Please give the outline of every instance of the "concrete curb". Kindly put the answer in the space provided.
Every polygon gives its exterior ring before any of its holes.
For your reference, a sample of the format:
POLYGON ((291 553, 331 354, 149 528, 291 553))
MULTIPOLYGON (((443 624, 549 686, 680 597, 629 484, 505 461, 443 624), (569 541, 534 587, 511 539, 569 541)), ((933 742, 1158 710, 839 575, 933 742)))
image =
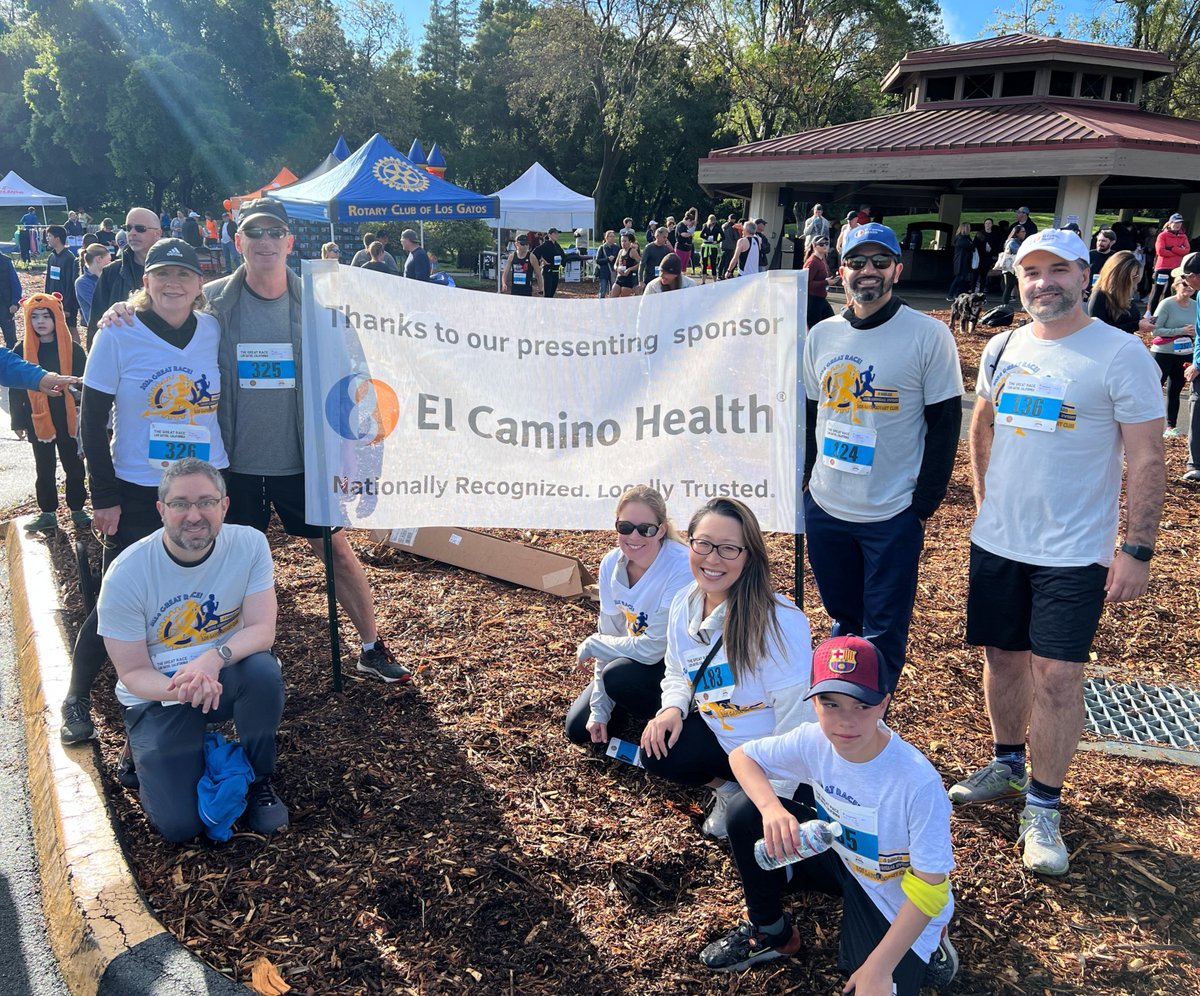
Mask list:
POLYGON ((170 992, 244 995, 247 989, 212 970, 170 935, 147 907, 112 827, 93 745, 62 746, 59 706, 67 694, 71 654, 63 623, 63 613, 50 555, 44 544, 27 536, 16 521, 2 524, 10 574, 13 628, 29 766, 30 803, 48 932, 65 981, 76 996, 101 993, 170 992))

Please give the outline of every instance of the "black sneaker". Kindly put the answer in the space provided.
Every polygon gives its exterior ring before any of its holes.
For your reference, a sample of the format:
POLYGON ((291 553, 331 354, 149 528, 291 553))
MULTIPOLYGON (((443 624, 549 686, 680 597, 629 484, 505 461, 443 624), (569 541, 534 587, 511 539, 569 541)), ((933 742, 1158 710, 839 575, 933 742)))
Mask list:
POLYGON ((91 716, 90 698, 69 695, 61 707, 62 721, 60 737, 63 744, 70 745, 80 743, 95 738, 96 732, 91 716))
POLYGON ((140 789, 140 780, 136 770, 135 764, 130 744, 126 741, 121 757, 118 763, 116 776, 119 783, 129 789, 136 790, 140 789))
POLYGON ((246 823, 252 831, 262 834, 271 834, 288 826, 288 810, 273 787, 271 776, 264 776, 255 780, 249 787, 247 796, 246 823))
POLYGON ((727 972, 740 971, 754 965, 787 956, 793 956, 800 950, 801 944, 799 933, 792 923, 790 917, 785 917, 785 928, 777 935, 768 935, 747 921, 742 921, 737 928, 722 938, 708 945, 700 955, 701 960, 710 970, 727 972))
POLYGON ((941 939, 937 948, 929 960, 924 982, 925 986, 940 989, 947 987, 957 974, 960 963, 958 954, 948 936, 948 928, 943 928, 941 939))
POLYGON ((412 671, 404 665, 399 663, 381 638, 376 640, 374 647, 361 653, 357 665, 357 671, 371 674, 389 683, 399 682, 404 685, 412 680, 412 671))

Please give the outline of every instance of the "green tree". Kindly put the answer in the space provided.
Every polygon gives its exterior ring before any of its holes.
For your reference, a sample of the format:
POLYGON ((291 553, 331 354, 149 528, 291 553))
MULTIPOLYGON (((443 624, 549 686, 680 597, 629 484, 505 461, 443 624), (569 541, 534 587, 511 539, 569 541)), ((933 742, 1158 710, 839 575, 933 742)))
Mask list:
POLYGON ((720 121, 744 143, 877 114, 892 105, 878 92, 878 81, 905 52, 941 43, 940 10, 934 0, 760 0, 752 5, 734 0, 714 0, 694 8, 688 21, 701 71, 711 78, 725 78, 733 100, 720 121))
POLYGON ((543 101, 549 113, 576 124, 585 111, 595 111, 599 147, 592 195, 596 203, 596 226, 605 215, 605 205, 623 162, 644 131, 646 113, 655 98, 665 55, 671 48, 663 43, 678 29, 687 0, 548 0, 538 11, 532 22, 513 37, 512 62, 516 70, 507 90, 511 101, 543 101))
POLYGON ((985 37, 1017 32, 1051 36, 1059 36, 1063 33, 1057 29, 1058 21, 1061 11, 1061 4, 1056 0, 1021 0, 1009 8, 997 8, 993 10, 992 20, 986 24, 980 33, 980 37, 985 37))

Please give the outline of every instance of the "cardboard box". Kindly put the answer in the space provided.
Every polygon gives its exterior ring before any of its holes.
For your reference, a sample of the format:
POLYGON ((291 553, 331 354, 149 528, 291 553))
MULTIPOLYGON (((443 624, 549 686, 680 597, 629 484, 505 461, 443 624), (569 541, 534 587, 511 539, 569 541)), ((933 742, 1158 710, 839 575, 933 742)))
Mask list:
POLYGON ((562 597, 586 596, 598 601, 595 580, 585 566, 576 558, 501 539, 468 529, 452 527, 426 527, 369 531, 372 538, 404 551, 562 597))

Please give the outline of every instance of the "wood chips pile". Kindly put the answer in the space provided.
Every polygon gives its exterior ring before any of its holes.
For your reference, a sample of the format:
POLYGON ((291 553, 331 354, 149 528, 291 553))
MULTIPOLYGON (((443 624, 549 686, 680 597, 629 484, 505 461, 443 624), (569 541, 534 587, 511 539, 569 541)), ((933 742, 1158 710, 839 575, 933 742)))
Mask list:
MULTIPOLYGON (((271 839, 240 832, 226 845, 171 846, 152 833, 134 796, 112 777, 124 737, 108 669, 96 694, 112 807, 136 877, 167 928, 217 969, 264 992, 337 993, 835 993, 845 981, 835 969, 839 911, 831 900, 793 897, 789 904, 806 944, 800 956, 732 977, 711 974, 697 962, 698 950, 742 917, 739 882, 726 847, 699 834, 705 793, 681 790, 564 740, 562 717, 588 676, 574 664, 574 647, 595 626, 595 605, 574 604, 353 539, 373 584, 381 630, 401 660, 420 671, 408 690, 361 678, 354 671, 355 631, 342 619, 346 690, 331 693, 323 571, 303 546, 273 532, 281 610, 277 651, 283 662, 289 697, 279 737, 278 787, 291 810, 291 828, 271 839)), ((956 918, 951 929, 964 966, 952 991, 966 993, 1200 993, 1200 783, 1196 769, 1081 751, 1070 772, 1062 827, 1073 858, 1069 876, 1056 880, 1026 873, 1016 847, 1017 802, 954 813, 956 918)), ((963 644, 968 533, 974 512, 963 442, 948 500, 929 525, 906 673, 892 711, 893 727, 923 750, 950 784, 989 758, 992 740, 981 697, 979 653, 963 644)), ((1184 470, 1186 441, 1167 441, 1169 488, 1148 597, 1106 609, 1094 649, 1112 677, 1200 686, 1197 488, 1174 481, 1184 470)), ((497 533, 580 557, 594 569, 612 541, 607 533, 497 533)), ((775 585, 791 594, 793 540, 779 534, 770 538, 775 585)), ((54 542, 67 603, 78 603, 67 543, 54 542)), ((829 627, 808 574, 804 602, 818 640, 829 627)), ((965 379, 972 386, 984 335, 961 340, 965 379)), ((692 508, 671 511, 685 522, 692 508)))

